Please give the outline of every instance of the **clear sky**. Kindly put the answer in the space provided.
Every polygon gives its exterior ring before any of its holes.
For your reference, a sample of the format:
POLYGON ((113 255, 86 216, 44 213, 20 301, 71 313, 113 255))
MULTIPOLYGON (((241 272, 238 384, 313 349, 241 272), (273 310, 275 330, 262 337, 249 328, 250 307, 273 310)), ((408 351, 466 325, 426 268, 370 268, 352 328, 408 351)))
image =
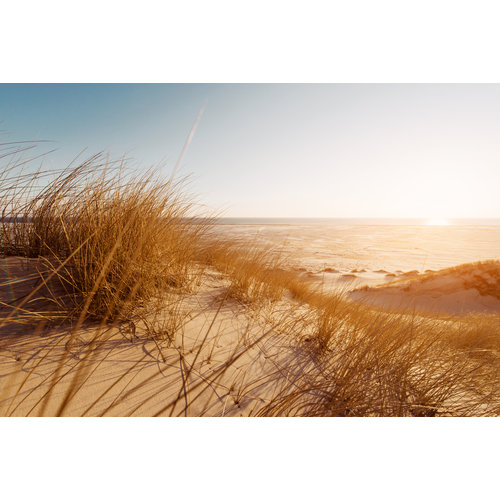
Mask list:
POLYGON ((190 84, 138 85, 119 84, 77 85, 10 85, 0 85, 0 117, 2 132, 0 141, 44 139, 55 141, 40 148, 59 148, 45 160, 45 166, 62 166, 85 148, 88 154, 106 149, 115 158, 125 155, 133 158, 137 169, 162 164, 166 174, 171 172, 202 106, 207 103, 193 139, 182 161, 180 173, 193 175, 190 189, 203 203, 232 217, 413 217, 421 218, 500 217, 500 85, 489 84, 190 84))

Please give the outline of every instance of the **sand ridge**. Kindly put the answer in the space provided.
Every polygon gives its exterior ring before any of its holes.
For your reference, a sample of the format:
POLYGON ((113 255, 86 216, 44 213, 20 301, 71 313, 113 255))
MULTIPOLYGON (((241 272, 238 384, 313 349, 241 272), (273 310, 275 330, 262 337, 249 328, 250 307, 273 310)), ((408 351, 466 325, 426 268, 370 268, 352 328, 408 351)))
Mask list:
POLYGON ((413 309, 432 312, 440 312, 456 314, 479 313, 500 313, 500 261, 487 261, 466 264, 437 271, 431 271, 422 275, 412 274, 405 278, 396 280, 391 283, 372 287, 365 287, 352 291, 349 295, 355 300, 361 300, 369 304, 390 308, 413 309))

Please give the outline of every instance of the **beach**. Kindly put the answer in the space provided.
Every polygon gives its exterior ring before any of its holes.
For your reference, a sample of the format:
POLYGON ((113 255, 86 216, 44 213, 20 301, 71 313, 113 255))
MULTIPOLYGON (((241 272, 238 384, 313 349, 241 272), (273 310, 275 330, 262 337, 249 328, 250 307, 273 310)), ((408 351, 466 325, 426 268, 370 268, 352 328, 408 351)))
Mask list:
POLYGON ((337 284, 344 285, 346 281, 342 275, 353 275, 356 281, 350 285, 381 284, 408 272, 422 273, 429 269, 435 270, 481 260, 500 259, 500 226, 481 226, 383 225, 235 225, 215 226, 219 234, 237 241, 247 241, 263 247, 269 246, 289 257, 292 266, 298 270, 302 269, 331 286, 337 284))
MULTIPOLYGON (((230 282, 224 274, 207 268, 195 290, 180 297, 178 302, 155 313, 156 324, 169 322, 172 311, 181 316, 181 326, 166 343, 151 335, 150 322, 134 320, 103 327, 88 323, 83 324, 75 335, 69 325, 38 329, 20 323, 3 325, 4 341, 1 349, 0 408, 3 415, 112 415, 245 416, 266 414, 270 411, 269 401, 290 390, 287 381, 310 369, 308 354, 297 343, 310 329, 314 318, 300 321, 302 307, 291 294, 268 307, 250 307, 243 302, 229 298, 230 282), (296 333, 283 336, 281 330, 294 317, 296 333), (183 394, 181 381, 187 376, 189 396, 183 394)), ((483 321, 497 321, 500 313, 500 297, 487 297, 487 308, 477 290, 462 290, 458 282, 441 281, 429 291, 418 281, 445 269, 477 261, 500 259, 500 226, 460 226, 250 225, 216 225, 211 229, 220 240, 278 255, 281 267, 316 292, 334 297, 341 293, 343 304, 364 304, 382 311, 399 310, 407 314, 418 298, 422 314, 444 312, 450 314, 483 313, 483 321), (414 294, 405 301, 409 280, 414 294), (443 311, 433 310, 435 305, 443 305, 443 311)), ((36 274, 37 260, 10 257, 4 259, 2 296, 3 303, 22 298, 40 282, 36 274)), ((33 299, 50 311, 50 297, 42 293, 33 299)), ((10 312, 4 306, 2 316, 10 312)))

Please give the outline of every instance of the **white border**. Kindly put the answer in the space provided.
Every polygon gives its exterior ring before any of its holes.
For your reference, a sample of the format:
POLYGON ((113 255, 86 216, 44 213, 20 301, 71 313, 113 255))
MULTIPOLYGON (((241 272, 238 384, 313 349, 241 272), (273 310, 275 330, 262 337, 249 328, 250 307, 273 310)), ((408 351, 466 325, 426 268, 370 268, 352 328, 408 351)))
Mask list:
POLYGON ((455 499, 488 498, 497 490, 497 454, 499 443, 496 419, 407 419, 401 418, 331 419, 215 419, 188 419, 118 418, 100 419, 54 418, 24 419, 2 419, 2 451, 0 460, 3 498, 135 498, 263 498, 371 498, 392 499, 451 498, 455 499))
MULTIPOLYGON (((0 80, 6 82, 499 82, 498 48, 500 35, 495 1, 462 2, 435 0, 404 3, 400 0, 358 1, 212 1, 154 2, 106 1, 69 2, 48 0, 2 3, 0 38, 1 47, 0 80)), ((497 419, 343 419, 209 420, 97 419, 0 419, 2 490, 3 498, 120 498, 273 498, 396 498, 488 498, 498 489, 495 483, 498 443, 497 419)))
POLYGON ((499 40, 497 2, 489 0, 462 1, 438 0, 402 1, 398 0, 301 1, 287 0, 258 0, 247 2, 233 0, 133 1, 89 0, 85 2, 68 2, 64 0, 28 1, 2 3, 0 38, 2 50, 0 81, 8 82, 499 82, 498 48, 499 40))

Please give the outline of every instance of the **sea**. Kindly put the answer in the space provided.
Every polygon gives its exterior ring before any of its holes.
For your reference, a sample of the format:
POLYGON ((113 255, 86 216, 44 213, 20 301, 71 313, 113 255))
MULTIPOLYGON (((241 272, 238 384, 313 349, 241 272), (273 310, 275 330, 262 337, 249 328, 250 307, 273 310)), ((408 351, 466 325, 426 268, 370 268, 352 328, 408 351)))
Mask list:
POLYGON ((306 225, 357 226, 419 226, 424 225, 479 226, 500 226, 500 218, 459 218, 441 219, 419 218, 285 218, 263 217, 223 217, 216 220, 216 224, 229 225, 306 225))

